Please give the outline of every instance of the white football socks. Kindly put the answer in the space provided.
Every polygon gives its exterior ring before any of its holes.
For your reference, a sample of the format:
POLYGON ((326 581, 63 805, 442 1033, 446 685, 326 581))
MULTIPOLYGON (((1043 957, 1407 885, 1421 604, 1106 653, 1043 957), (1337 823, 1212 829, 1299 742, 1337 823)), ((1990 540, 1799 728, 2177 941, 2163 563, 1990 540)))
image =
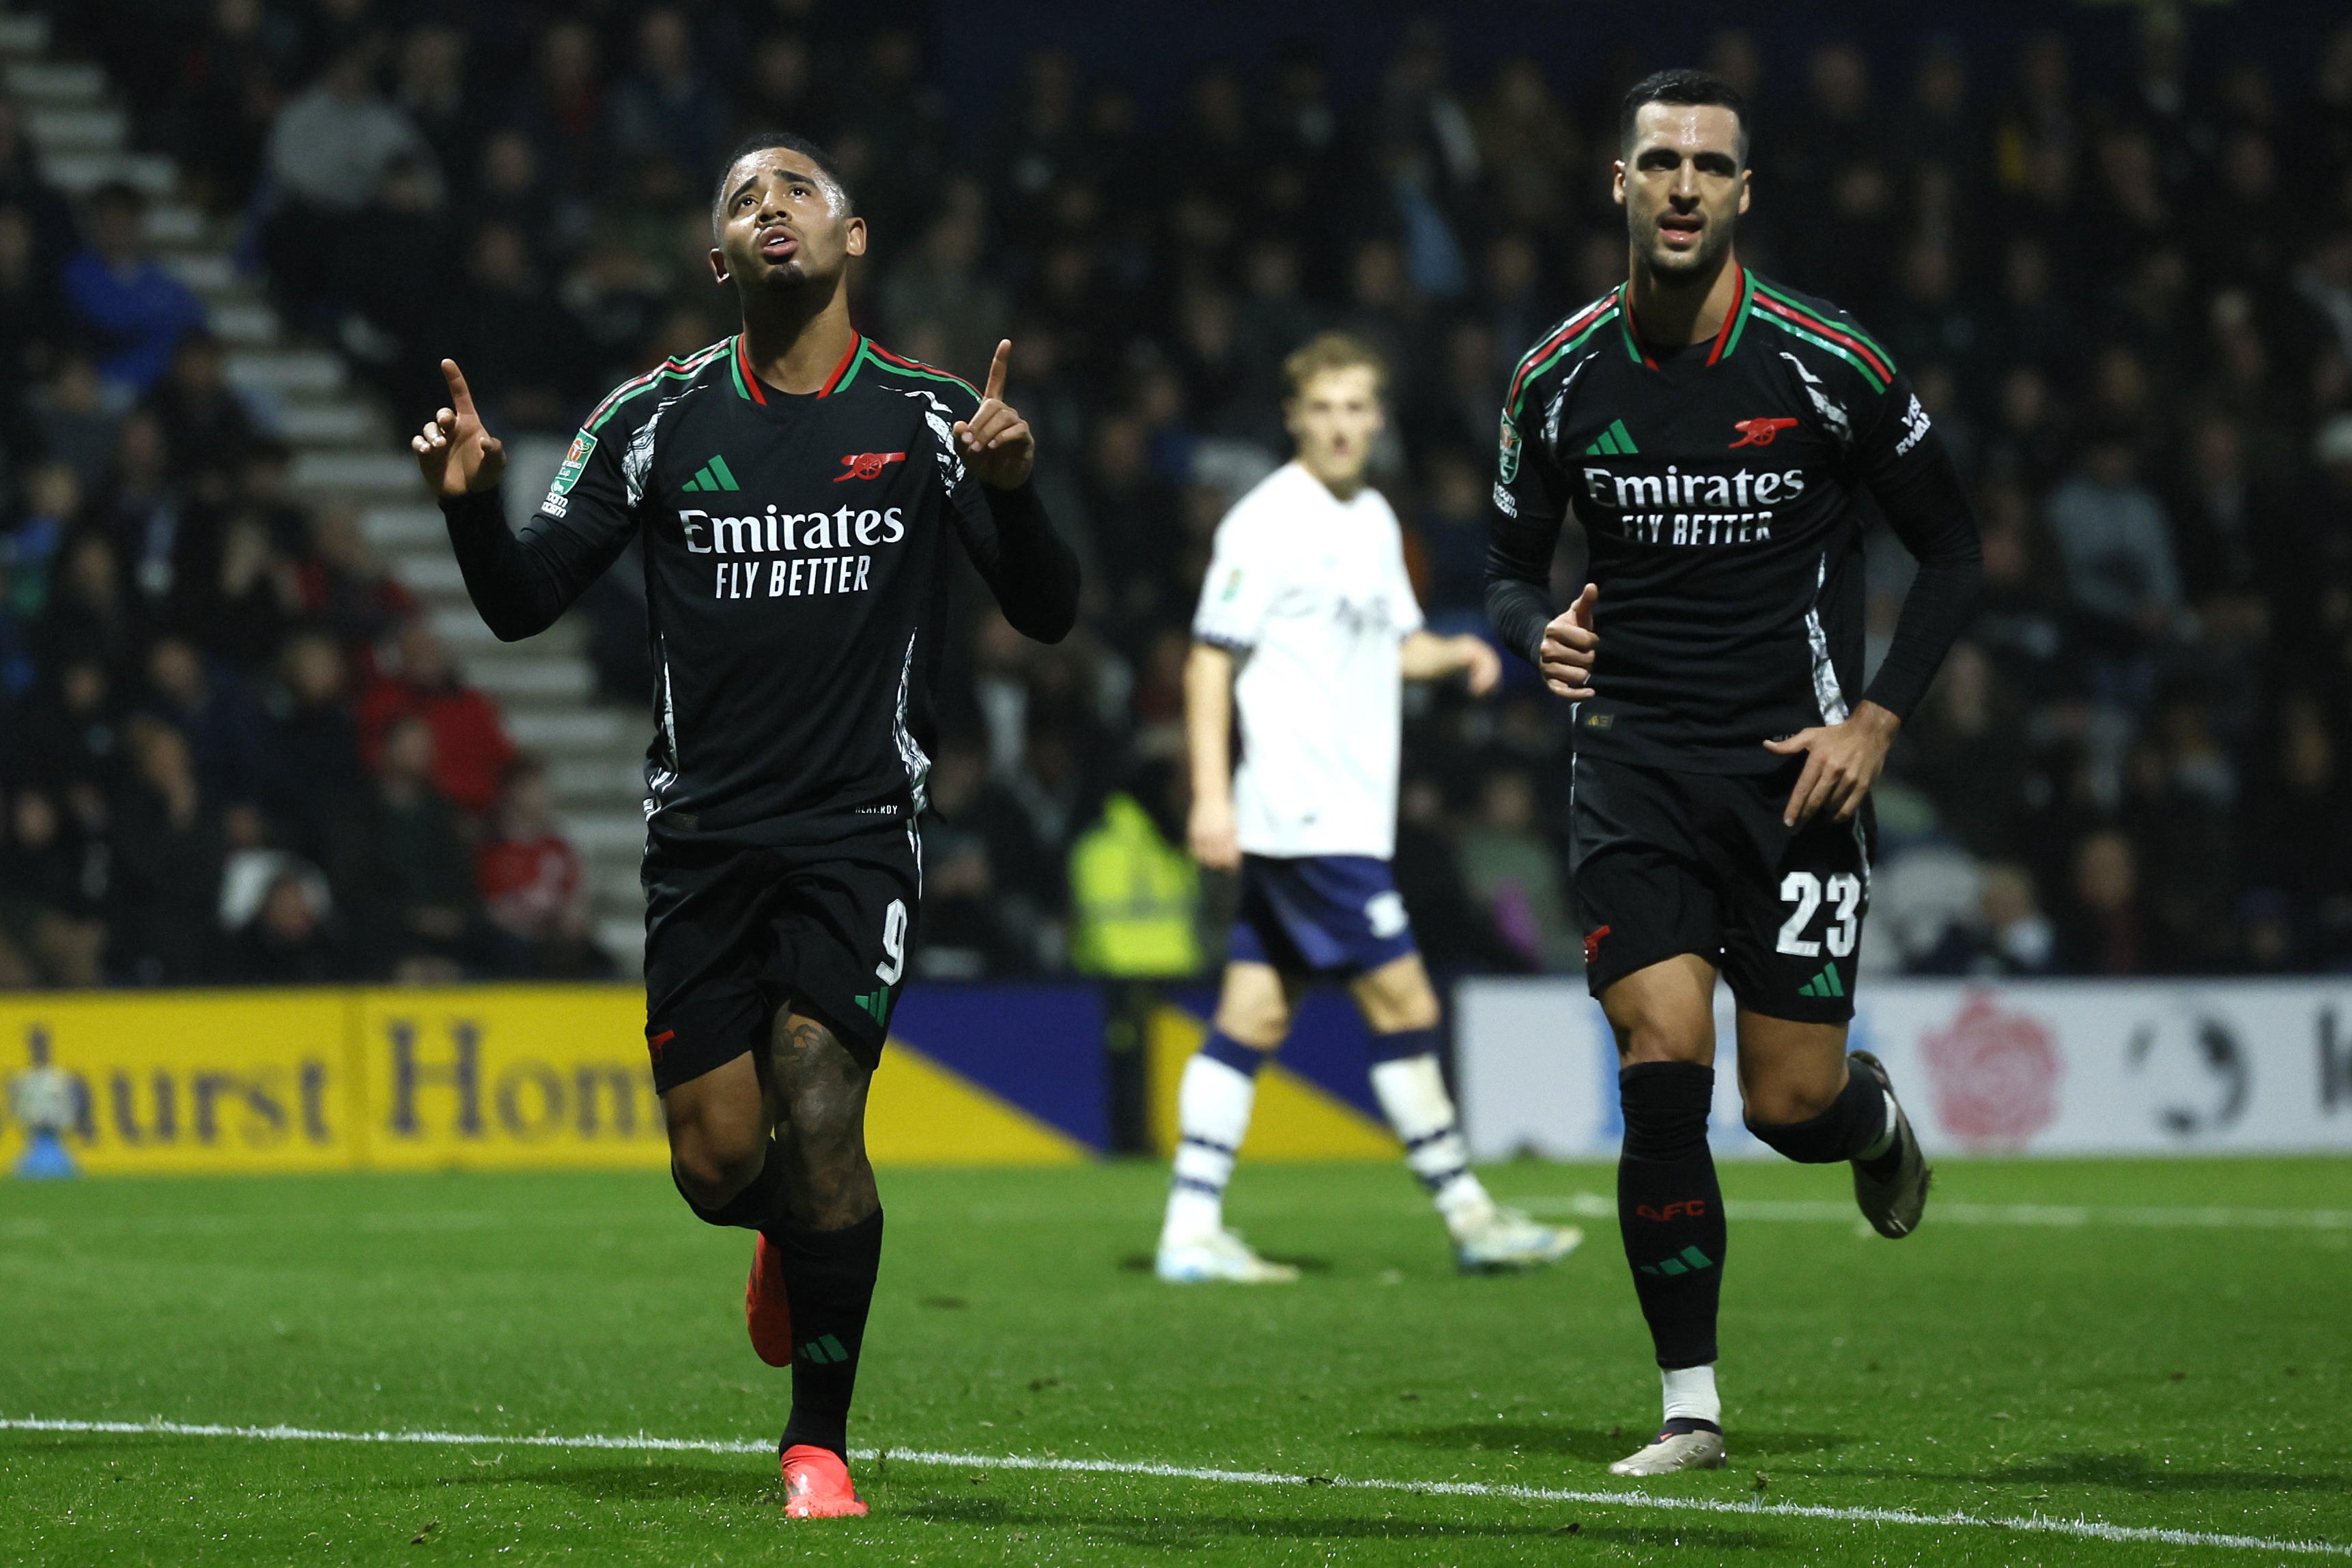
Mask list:
POLYGON ((1706 1421, 1721 1427, 1721 1404, 1717 1387, 1714 1364, 1693 1367, 1662 1371, 1664 1396, 1664 1419, 1689 1418, 1706 1421))
POLYGON ((1195 1240, 1222 1229, 1222 1199, 1249 1124, 1255 1095, 1255 1078, 1202 1051, 1189 1060, 1180 1083, 1178 1104, 1181 1140, 1174 1158, 1173 1176, 1161 1236, 1162 1245, 1195 1240))
POLYGON ((1435 1054, 1423 1054, 1377 1062, 1370 1068, 1370 1082, 1377 1099, 1392 1128, 1405 1145, 1407 1165, 1430 1192, 1451 1233, 1458 1239, 1489 1221, 1496 1208, 1478 1177, 1468 1171, 1466 1145, 1435 1054))

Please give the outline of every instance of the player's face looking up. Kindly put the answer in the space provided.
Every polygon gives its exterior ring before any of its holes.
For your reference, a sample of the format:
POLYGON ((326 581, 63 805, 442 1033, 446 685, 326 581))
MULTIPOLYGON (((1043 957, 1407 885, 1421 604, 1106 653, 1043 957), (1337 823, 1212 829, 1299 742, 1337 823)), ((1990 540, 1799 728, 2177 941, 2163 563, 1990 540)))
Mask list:
POLYGON ((1668 283, 1711 281, 1732 244, 1738 215, 1747 210, 1749 197, 1748 172, 1742 163, 1740 123, 1734 110, 1720 105, 1685 105, 1653 102, 1637 110, 1631 141, 1614 169, 1614 197, 1627 212, 1633 265, 1668 283))
POLYGON ((1286 423, 1297 444, 1298 460, 1312 474, 1343 499, 1360 486, 1373 441, 1384 424, 1378 373, 1370 365, 1351 365, 1319 371, 1307 380, 1286 405, 1286 423))
POLYGON ((715 278, 745 293, 835 282, 845 269, 847 258, 866 253, 866 221, 851 214, 845 194, 806 154, 783 147, 748 153, 729 170, 715 223, 717 244, 709 255, 715 278))

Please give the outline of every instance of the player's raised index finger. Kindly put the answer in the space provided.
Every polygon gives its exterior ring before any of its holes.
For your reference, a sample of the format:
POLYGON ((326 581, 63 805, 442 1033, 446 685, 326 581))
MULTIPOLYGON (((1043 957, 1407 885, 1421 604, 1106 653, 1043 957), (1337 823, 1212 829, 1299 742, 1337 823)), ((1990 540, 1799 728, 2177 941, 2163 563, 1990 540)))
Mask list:
POLYGON ((1001 340, 993 355, 982 394, 984 401, 1002 401, 1011 345, 1010 339, 1001 340))
POLYGON ((445 358, 441 362, 441 368, 451 394, 454 407, 462 417, 471 415, 475 413, 468 386, 461 371, 454 360, 445 358))

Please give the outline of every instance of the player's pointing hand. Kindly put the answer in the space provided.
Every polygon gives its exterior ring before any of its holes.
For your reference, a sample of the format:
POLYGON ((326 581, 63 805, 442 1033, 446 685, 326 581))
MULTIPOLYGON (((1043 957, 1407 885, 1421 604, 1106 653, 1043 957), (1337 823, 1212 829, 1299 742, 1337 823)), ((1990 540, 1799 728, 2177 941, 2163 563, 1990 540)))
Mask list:
POLYGON ((438 499, 454 499, 466 494, 495 489, 502 475, 504 463, 503 443, 487 434, 460 369, 453 360, 445 359, 439 363, 450 393, 450 406, 442 407, 410 442, 422 473, 438 499))
POLYGON ((1586 700, 1596 695, 1589 683, 1599 643, 1595 623, 1596 584, 1588 583, 1574 604, 1547 625, 1540 648, 1539 669, 1547 686, 1556 695, 1573 701, 1586 700))
POLYGON ((983 483, 996 489, 1014 489, 1028 482, 1034 462, 1034 440, 1029 426, 1002 398, 1012 344, 1009 339, 1001 340, 993 356, 980 404, 971 421, 956 423, 952 433, 962 444, 965 462, 983 483))

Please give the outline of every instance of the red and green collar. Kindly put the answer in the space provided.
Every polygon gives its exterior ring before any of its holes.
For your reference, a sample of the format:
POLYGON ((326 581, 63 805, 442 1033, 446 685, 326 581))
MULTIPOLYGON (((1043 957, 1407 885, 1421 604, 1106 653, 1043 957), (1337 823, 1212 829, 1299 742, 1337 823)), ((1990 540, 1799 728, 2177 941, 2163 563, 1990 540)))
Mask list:
MULTIPOLYGON (((1756 285, 1747 267, 1738 267, 1735 298, 1710 346, 1705 363, 1712 366, 1736 350, 1756 303, 1756 285)), ((1641 339, 1624 284, 1617 290, 1624 344, 1631 358, 1647 368, 1659 369, 1658 364, 1641 339)))
MULTIPOLYGON (((764 407, 770 401, 749 357, 747 336, 740 333, 734 339, 730 362, 735 387, 740 396, 764 407)), ((821 398, 834 394, 847 385, 863 361, 870 341, 861 334, 854 337, 851 345, 814 395, 821 398)))
MULTIPOLYGON (((957 385, 977 397, 977 390, 961 378, 894 353, 859 333, 814 396, 824 398, 845 391, 867 364, 957 385)), ((738 394, 763 406, 770 401, 752 368, 744 337, 739 333, 734 340, 731 364, 738 394)))

